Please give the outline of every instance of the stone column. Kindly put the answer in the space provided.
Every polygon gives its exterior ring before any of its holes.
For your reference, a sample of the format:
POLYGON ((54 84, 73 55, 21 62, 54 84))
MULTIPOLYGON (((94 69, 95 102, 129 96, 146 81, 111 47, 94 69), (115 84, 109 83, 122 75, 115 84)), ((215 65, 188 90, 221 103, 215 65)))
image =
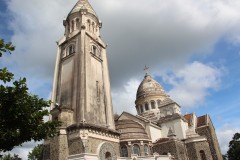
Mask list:
POLYGON ((68 145, 68 140, 66 128, 72 124, 73 124, 73 111, 69 109, 65 109, 64 106, 63 107, 55 108, 51 111, 52 116, 55 117, 57 116, 59 121, 63 122, 62 123, 62 125, 59 129, 60 133, 58 134, 60 135, 55 137, 50 140, 50 156, 51 160, 66 160, 69 154, 68 145))
POLYGON ((145 156, 144 149, 144 145, 143 141, 140 141, 140 156, 145 156))
POLYGON ((128 157, 131 157, 132 151, 132 146, 131 142, 128 142, 127 148, 128 150, 128 157))

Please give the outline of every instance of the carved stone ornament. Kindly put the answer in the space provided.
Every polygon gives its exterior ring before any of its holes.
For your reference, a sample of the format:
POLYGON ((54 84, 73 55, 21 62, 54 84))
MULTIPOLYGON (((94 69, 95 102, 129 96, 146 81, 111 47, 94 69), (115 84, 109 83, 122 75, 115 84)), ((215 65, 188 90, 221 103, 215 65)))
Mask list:
POLYGON ((99 156, 100 160, 117 160, 117 156, 115 151, 113 147, 110 143, 108 143, 104 142, 106 143, 100 144, 101 146, 99 152, 99 156))

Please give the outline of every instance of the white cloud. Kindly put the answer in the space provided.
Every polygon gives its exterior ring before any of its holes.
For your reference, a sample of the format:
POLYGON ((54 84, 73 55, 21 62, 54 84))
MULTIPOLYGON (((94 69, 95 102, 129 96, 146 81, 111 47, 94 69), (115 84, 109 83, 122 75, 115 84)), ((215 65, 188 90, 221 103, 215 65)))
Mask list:
MULTIPOLYGON (((146 1, 142 0, 124 0, 120 1, 114 0, 107 0, 95 1, 91 0, 91 2, 103 23, 104 23, 102 31, 103 37, 109 44, 108 49, 112 88, 122 87, 125 81, 140 75, 141 69, 146 64, 152 67, 153 72, 156 68, 181 67, 193 53, 203 53, 210 52, 215 43, 225 36, 234 43, 238 42, 240 21, 240 2, 236 1, 212 0, 171 0, 167 1, 159 0, 150 0, 146 1)), ((55 60, 56 46, 55 42, 64 34, 62 21, 66 16, 77 0, 53 0, 49 1, 45 0, 24 0, 24 2, 16 0, 12 0, 7 3, 13 18, 11 22, 11 27, 14 32, 12 39, 17 48, 15 53, 8 62, 9 65, 15 64, 20 74, 26 74, 30 77, 35 77, 41 75, 41 80, 52 78, 55 60)))
POLYGON ((211 52, 214 45, 216 43, 224 37, 233 40, 240 34, 238 29, 240 17, 238 11, 240 8, 240 2, 232 1, 215 0, 211 1, 207 0, 202 0, 198 1, 192 0, 172 0, 168 1, 154 0, 144 1, 134 0, 130 1, 124 0, 118 3, 113 0, 104 0, 106 1, 96 2, 96 6, 102 15, 104 25, 103 29, 104 37, 110 44, 109 49, 110 53, 110 69, 114 86, 122 85, 124 82, 124 77, 129 79, 136 76, 140 73, 140 69, 146 64, 150 65, 155 71, 156 68, 181 67, 192 54, 193 53, 203 54, 207 52, 211 52), (111 2, 111 8, 109 9, 107 4, 111 2), (117 76, 123 77, 120 80, 117 76), (121 72, 127 70, 129 72, 121 72))
MULTIPOLYGON (((174 70, 169 70, 163 73, 159 72, 158 74, 162 77, 165 83, 172 86, 171 90, 167 91, 171 98, 181 105, 182 107, 187 108, 192 108, 196 107, 205 102, 206 97, 210 94, 210 90, 218 90, 221 83, 221 77, 223 73, 224 69, 220 68, 217 68, 212 65, 204 64, 200 62, 196 61, 174 70)), ((115 111, 119 113, 123 111, 127 111, 135 114, 136 110, 134 106, 135 105, 136 95, 137 89, 141 81, 137 79, 132 79, 125 83, 122 88, 114 89, 112 90, 113 104, 115 111)))
POLYGON ((170 84, 174 86, 173 87, 169 92, 170 96, 183 107, 195 107, 204 102, 205 98, 208 94, 209 93, 209 89, 217 89, 220 83, 221 71, 221 70, 213 66, 207 65, 196 61, 194 62, 186 65, 182 68, 180 68, 170 74, 165 74, 164 73, 163 78, 165 82, 170 84))
POLYGON ((232 139, 233 135, 238 132, 239 133, 240 133, 240 129, 239 127, 235 127, 229 124, 224 124, 226 125, 222 125, 224 126, 216 130, 217 135, 219 143, 222 153, 222 154, 226 154, 227 150, 228 152, 228 147, 229 143, 232 139))
POLYGON ((10 25, 14 32, 12 39, 13 43, 17 46, 13 56, 9 57, 11 58, 8 62, 11 66, 15 62, 21 73, 27 72, 32 75, 37 76, 41 75, 43 79, 46 78, 52 77, 53 73, 53 67, 55 63, 56 47, 57 46, 55 42, 63 35, 63 30, 62 21, 65 15, 67 15, 73 4, 74 0, 72 0, 72 3, 63 0, 47 1, 38 1, 36 0, 32 1, 28 0, 23 2, 16 0, 12 0, 7 2, 10 11, 13 18, 10 25))
POLYGON ((9 153, 13 155, 14 154, 20 155, 18 156, 21 158, 23 159, 21 160, 27 160, 28 158, 28 153, 32 151, 33 148, 39 144, 43 143, 41 142, 36 142, 33 141, 25 143, 21 146, 17 147, 16 147, 10 152, 9 153))
POLYGON ((140 83, 140 81, 135 79, 131 79, 130 81, 126 83, 123 87, 117 90, 112 90, 112 95, 113 101, 114 111, 120 114, 121 113, 124 111, 131 112, 129 113, 136 114, 135 104, 136 96, 137 89, 140 83))

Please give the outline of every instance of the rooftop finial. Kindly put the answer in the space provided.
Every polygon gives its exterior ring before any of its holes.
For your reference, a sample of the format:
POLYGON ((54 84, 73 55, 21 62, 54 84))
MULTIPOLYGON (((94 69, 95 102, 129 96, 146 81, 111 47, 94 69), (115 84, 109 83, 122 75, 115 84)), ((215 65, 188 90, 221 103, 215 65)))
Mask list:
POLYGON ((149 75, 149 68, 146 64, 144 70, 146 73, 146 75, 149 75))

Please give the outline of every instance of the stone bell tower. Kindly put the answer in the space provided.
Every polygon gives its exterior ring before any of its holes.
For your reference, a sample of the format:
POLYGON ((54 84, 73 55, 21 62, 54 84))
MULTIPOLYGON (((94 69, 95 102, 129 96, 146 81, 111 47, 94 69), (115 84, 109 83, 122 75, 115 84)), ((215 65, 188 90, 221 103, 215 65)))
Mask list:
POLYGON ((64 21, 65 30, 65 34, 58 44, 58 55, 56 64, 53 97, 53 101, 63 107, 74 110, 73 115, 74 122, 79 123, 84 122, 107 127, 113 129, 115 128, 113 118, 112 103, 110 91, 110 87, 108 67, 106 48, 106 45, 100 37, 100 29, 102 25, 93 9, 87 0, 79 0, 64 21))
MULTIPOLYGON (((118 149, 119 133, 115 131, 115 126, 113 117, 113 113, 107 57, 106 49, 106 45, 100 37, 100 30, 102 25, 90 3, 86 0, 79 0, 70 12, 67 17, 63 22, 65 29, 65 33, 63 37, 58 43, 58 48, 53 85, 51 113, 51 120, 59 120, 63 122, 60 131, 60 135, 49 141, 50 154, 49 159, 64 159, 73 157, 81 154, 80 158, 88 155, 85 154, 90 154, 101 159, 111 158, 115 159, 119 153, 118 149)), ((96 159, 92 157, 89 159, 96 159)))

